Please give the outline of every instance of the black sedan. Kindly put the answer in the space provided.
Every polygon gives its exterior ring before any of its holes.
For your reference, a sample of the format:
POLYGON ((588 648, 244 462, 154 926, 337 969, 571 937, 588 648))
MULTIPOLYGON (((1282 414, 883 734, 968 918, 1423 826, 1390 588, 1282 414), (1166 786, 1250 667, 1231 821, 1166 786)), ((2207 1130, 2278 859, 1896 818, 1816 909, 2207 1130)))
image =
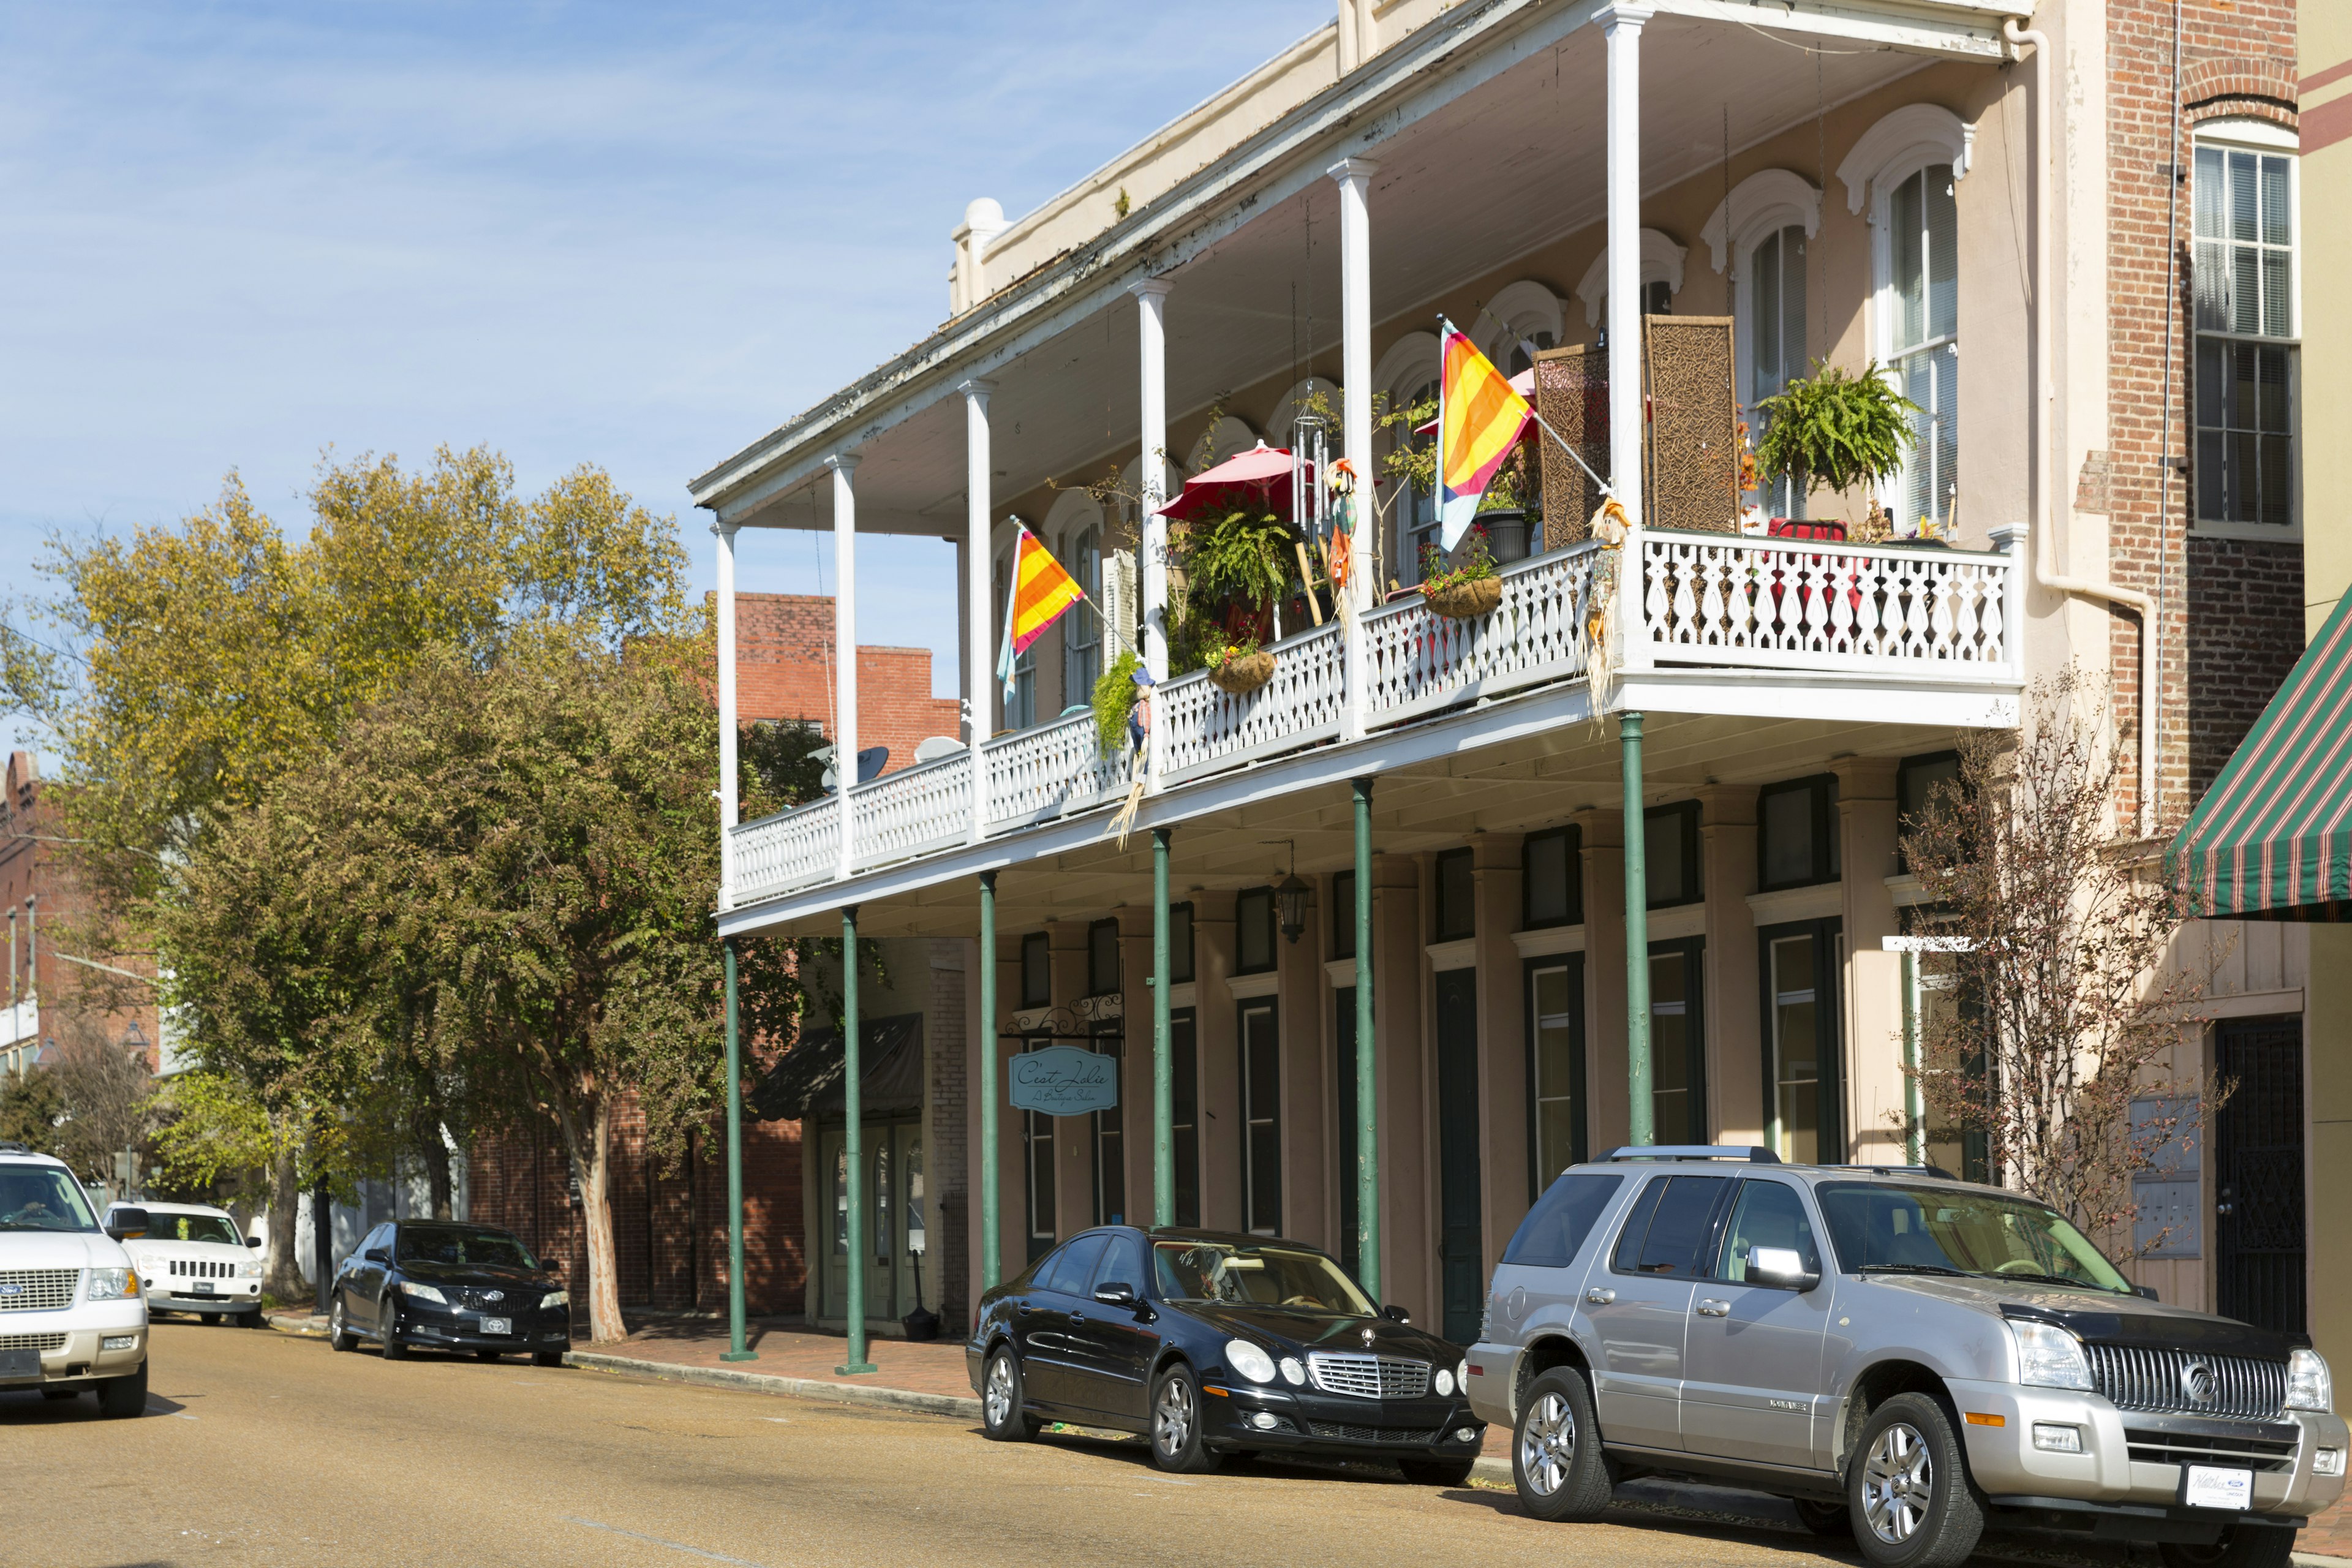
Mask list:
POLYGON ((1149 1435, 1154 1463, 1171 1471, 1213 1470, 1226 1455, 1298 1453, 1397 1460, 1411 1480, 1459 1486, 1477 1458, 1484 1429, 1463 1394, 1464 1352, 1408 1323, 1401 1309, 1378 1309, 1327 1254, 1288 1240, 1202 1230, 1107 1226, 1079 1234, 981 1300, 966 1358, 989 1437, 1017 1441, 1054 1420, 1149 1435))
POLYGON ((541 1263, 516 1236, 493 1227, 442 1221, 402 1220, 375 1226, 345 1261, 333 1282, 330 1309, 330 1342, 336 1352, 352 1351, 363 1338, 378 1341, 386 1360, 398 1359, 411 1347, 471 1352, 484 1360, 527 1352, 539 1365, 560 1365, 570 1342, 569 1294, 552 1266, 541 1263))

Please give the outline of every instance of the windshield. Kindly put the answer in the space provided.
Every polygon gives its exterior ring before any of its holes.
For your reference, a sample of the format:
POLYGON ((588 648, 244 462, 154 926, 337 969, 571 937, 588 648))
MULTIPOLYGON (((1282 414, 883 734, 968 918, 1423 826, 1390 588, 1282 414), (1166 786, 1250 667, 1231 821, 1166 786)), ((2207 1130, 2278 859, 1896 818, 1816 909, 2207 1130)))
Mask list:
POLYGON ((150 1225, 144 1236, 147 1240, 214 1243, 236 1246, 243 1245, 243 1239, 231 1221, 225 1216, 163 1213, 150 1210, 150 1225))
POLYGON ((404 1224, 399 1228, 396 1258, 399 1263, 423 1263, 458 1266, 503 1267, 529 1270, 538 1268, 536 1259, 518 1238, 501 1232, 446 1226, 424 1226, 404 1224))
POLYGON ((46 1166, 0 1168, 0 1230, 92 1231, 97 1227, 78 1185, 67 1172, 46 1166))
POLYGON ((1952 1274, 2059 1284, 2117 1294, 2131 1294, 2132 1287, 2076 1228, 2044 1204, 1988 1189, 1975 1192, 1875 1184, 1825 1184, 1816 1190, 1842 1268, 1846 1272, 1952 1274))
POLYGON ((1171 1302, 1210 1302, 1279 1308, 1351 1316, 1373 1316, 1373 1305, 1331 1259, 1318 1253, 1290 1247, 1169 1239, 1152 1243, 1159 1296, 1171 1302))

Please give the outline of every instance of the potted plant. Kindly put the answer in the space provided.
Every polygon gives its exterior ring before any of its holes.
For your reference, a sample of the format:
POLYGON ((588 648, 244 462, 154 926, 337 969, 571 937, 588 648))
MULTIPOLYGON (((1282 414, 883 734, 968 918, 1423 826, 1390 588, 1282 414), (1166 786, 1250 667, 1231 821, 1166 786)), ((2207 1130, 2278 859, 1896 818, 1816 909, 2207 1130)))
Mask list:
POLYGON ((1908 417, 1919 408, 1895 389, 1875 360, 1856 376, 1816 361, 1812 377, 1791 381, 1780 395, 1761 400, 1757 406, 1767 424, 1756 451, 1757 465, 1768 479, 1788 476, 1808 495, 1822 488, 1841 493, 1864 481, 1879 482, 1896 473, 1916 437, 1908 417))
POLYGON ((1096 723, 1100 754, 1107 759, 1117 760, 1129 733, 1130 721, 1141 693, 1135 676, 1141 667, 1138 655, 1128 650, 1097 679, 1090 700, 1096 723))
POLYGON ((1485 525, 1474 522, 1463 542, 1453 553, 1452 565, 1433 542, 1423 547, 1421 589, 1430 610, 1452 619, 1471 619, 1489 615, 1498 606, 1502 590, 1485 525))
POLYGON ((1534 488, 1529 482, 1526 447, 1516 448, 1509 461, 1493 476, 1480 500, 1475 521, 1487 531, 1490 553, 1496 564, 1507 564, 1526 558, 1529 552, 1529 496, 1534 488))
POLYGON ((1245 696, 1266 685, 1275 668, 1275 655, 1254 640, 1218 643, 1206 650, 1204 658, 1210 681, 1221 689, 1234 696, 1245 696))

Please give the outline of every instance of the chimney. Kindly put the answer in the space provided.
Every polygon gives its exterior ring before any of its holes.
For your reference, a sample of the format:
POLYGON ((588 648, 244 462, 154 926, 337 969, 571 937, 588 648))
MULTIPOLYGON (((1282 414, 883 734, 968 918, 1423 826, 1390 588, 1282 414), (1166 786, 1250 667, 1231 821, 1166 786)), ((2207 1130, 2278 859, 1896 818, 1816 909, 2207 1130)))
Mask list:
POLYGON ((959 315, 982 302, 989 291, 985 278, 985 262, 988 247, 1008 226, 999 202, 983 196, 968 204, 963 223, 950 235, 955 247, 955 264, 950 279, 950 316, 959 315))

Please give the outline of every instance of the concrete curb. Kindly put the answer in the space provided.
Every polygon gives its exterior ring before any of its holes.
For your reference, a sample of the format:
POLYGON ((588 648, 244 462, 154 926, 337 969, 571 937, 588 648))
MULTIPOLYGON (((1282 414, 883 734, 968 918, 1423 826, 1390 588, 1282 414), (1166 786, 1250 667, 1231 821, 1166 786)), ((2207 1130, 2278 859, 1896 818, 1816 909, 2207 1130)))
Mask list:
POLYGON ((279 1311, 264 1313, 264 1321, 273 1330, 297 1336, 321 1338, 326 1336, 328 1320, 324 1315, 279 1311))
POLYGON ((1474 1462, 1471 1478, 1473 1482, 1488 1484, 1507 1489, 1514 1489, 1516 1485, 1512 1464, 1508 1458, 1484 1455, 1474 1462))
POLYGON ((982 1417, 977 1397, 936 1394, 875 1385, 855 1384, 664 1362, 593 1352, 568 1352, 567 1363, 581 1368, 835 1403, 908 1410, 977 1421, 982 1417))

